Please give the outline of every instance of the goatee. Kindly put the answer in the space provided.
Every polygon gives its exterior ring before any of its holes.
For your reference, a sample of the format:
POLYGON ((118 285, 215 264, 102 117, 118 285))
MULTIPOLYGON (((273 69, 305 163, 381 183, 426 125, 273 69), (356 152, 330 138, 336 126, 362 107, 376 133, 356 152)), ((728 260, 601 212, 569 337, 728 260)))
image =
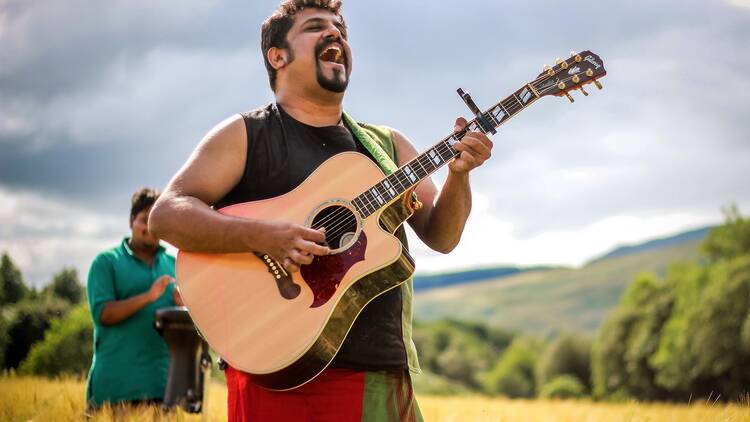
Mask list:
POLYGON ((318 61, 316 74, 317 80, 320 86, 325 89, 337 93, 341 93, 345 91, 348 85, 348 78, 346 74, 337 69, 333 70, 333 76, 329 78, 325 76, 318 61))

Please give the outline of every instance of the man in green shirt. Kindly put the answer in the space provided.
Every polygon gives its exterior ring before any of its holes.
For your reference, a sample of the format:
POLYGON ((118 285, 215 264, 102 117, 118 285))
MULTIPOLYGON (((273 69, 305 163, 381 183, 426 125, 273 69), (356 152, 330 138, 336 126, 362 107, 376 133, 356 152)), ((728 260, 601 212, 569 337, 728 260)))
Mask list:
POLYGON ((88 276, 87 289, 89 306, 94 324, 94 353, 87 383, 87 404, 94 409, 106 403, 128 402, 133 403, 162 401, 167 380, 169 361, 167 345, 153 327, 154 314, 157 309, 182 304, 178 291, 174 289, 174 257, 167 254, 157 238, 148 231, 148 215, 159 194, 156 190, 144 188, 135 192, 132 198, 130 220, 131 236, 124 238, 120 245, 99 254, 93 262, 88 276))

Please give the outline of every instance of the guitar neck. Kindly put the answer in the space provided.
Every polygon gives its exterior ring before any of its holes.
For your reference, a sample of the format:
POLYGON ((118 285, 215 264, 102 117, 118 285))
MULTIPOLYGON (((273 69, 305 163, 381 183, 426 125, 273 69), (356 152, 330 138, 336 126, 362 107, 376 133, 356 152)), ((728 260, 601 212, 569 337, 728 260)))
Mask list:
MULTIPOLYGON (((449 135, 404 165, 390 175, 355 198, 352 203, 364 219, 387 205, 460 154, 452 145, 461 140, 467 131, 479 131, 485 133, 490 131, 475 118, 467 123, 466 128, 462 131, 449 135)), ((488 109, 483 114, 486 118, 486 122, 495 129, 517 114, 540 97, 539 93, 530 84, 526 84, 515 92, 488 109)))

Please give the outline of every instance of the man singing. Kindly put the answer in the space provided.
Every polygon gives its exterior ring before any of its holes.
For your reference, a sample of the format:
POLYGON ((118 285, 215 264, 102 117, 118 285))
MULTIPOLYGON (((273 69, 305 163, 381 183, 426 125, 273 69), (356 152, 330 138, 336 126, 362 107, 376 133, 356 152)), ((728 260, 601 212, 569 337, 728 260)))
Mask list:
MULTIPOLYGON (((226 216, 214 211, 227 205, 275 197, 291 191, 322 163, 337 153, 355 150, 375 160, 355 133, 364 131, 400 166, 417 156, 417 150, 403 134, 388 127, 357 123, 344 112, 342 103, 352 69, 352 57, 340 0, 285 0, 262 25, 261 49, 276 102, 226 119, 209 132, 180 171, 175 175, 151 212, 151 229, 164 239, 185 251, 219 253, 262 251, 293 272, 311 263, 314 257, 329 254, 323 231, 288 222, 255 220, 226 216)), ((412 284, 410 280, 372 300, 360 313, 331 365, 313 380, 296 389, 280 392, 270 391, 254 384, 248 375, 231 367, 226 369, 230 420, 313 420, 340 421, 366 420, 389 421, 422 420, 414 397, 409 372, 419 372, 411 331, 412 284)), ((492 144, 484 134, 470 131, 454 146, 461 154, 449 164, 448 178, 440 192, 429 178, 422 181, 415 192, 424 205, 408 221, 420 239, 437 252, 449 253, 458 243, 471 208, 469 172, 489 158, 492 144)), ((463 130, 467 120, 456 119, 455 131, 463 130)), ((405 242, 403 227, 395 234, 405 242)))

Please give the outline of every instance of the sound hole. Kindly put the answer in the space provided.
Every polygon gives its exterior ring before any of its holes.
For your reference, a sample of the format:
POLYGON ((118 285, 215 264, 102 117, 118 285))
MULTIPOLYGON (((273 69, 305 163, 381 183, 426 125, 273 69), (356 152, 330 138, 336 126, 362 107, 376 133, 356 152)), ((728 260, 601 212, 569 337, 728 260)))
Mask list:
POLYGON ((346 248, 356 240, 357 226, 357 220, 355 215, 349 208, 339 205, 335 205, 321 209, 313 219, 311 227, 315 229, 325 228, 326 241, 329 247, 333 250, 346 248))

